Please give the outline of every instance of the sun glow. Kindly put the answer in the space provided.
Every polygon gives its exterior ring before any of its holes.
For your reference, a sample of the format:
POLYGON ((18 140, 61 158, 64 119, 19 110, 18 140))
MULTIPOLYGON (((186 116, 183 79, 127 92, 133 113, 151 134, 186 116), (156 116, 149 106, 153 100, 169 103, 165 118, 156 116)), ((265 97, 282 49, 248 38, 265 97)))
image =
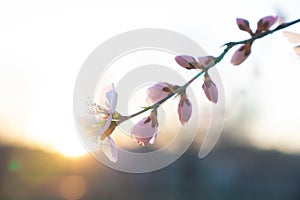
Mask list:
POLYGON ((79 157, 87 154, 87 152, 80 143, 74 140, 74 142, 70 142, 67 144, 63 142, 57 142, 55 149, 61 154, 68 157, 79 157))
MULTIPOLYGON (((60 115, 55 114, 56 111, 52 108, 48 108, 41 105, 37 105, 36 110, 32 114, 27 131, 28 133, 28 139, 32 140, 32 142, 38 144, 47 150, 54 151, 68 157, 79 157, 87 153, 80 141, 74 125, 72 121, 72 116, 68 114, 67 115, 65 111, 60 115), (43 114, 47 112, 47 115, 43 114), (52 117, 55 116, 55 118, 52 117)), ((59 104, 57 104, 57 108, 59 108, 59 104)))

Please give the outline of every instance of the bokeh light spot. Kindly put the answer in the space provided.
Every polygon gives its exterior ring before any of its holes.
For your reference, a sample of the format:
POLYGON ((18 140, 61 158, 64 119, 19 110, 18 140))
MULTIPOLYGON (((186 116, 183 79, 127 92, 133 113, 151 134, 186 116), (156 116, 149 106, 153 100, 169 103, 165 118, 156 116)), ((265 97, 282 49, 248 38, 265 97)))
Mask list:
POLYGON ((16 160, 11 160, 9 163, 8 167, 9 171, 14 172, 18 171, 20 168, 20 163, 16 160))

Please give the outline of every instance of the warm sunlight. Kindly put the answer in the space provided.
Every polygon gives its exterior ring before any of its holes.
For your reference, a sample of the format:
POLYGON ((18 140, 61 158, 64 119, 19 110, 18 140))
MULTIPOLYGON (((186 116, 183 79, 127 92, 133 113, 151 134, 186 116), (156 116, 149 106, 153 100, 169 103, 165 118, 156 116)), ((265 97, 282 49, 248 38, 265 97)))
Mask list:
POLYGON ((71 143, 67 145, 63 143, 60 144, 59 141, 56 147, 56 150, 61 154, 68 157, 79 157, 84 155, 88 153, 87 152, 80 143, 74 142, 76 143, 71 143))
POLYGON ((264 200, 300 200, 300 39, 300 0, 221 1, 215 0, 160 1, 120 0, 102 1, 54 0, 50 1, 28 0, 0 0, 0 200, 110 199, 149 200, 155 199, 264 200))
MULTIPOLYGON (((41 114, 44 113, 46 108, 43 109, 38 106, 36 111, 32 115, 30 123, 28 130, 28 136, 30 140, 41 145, 47 150, 53 151, 53 150, 65 156, 72 157, 78 157, 83 155, 87 153, 80 141, 75 128, 72 123, 72 119, 64 119, 66 120, 60 119, 62 117, 57 115, 56 119, 53 119, 51 114, 47 115, 41 114)), ((51 109, 49 109, 48 112, 51 113, 51 109)))
MULTIPOLYGON (((159 27, 181 33, 194 40, 205 48, 209 54, 217 55, 220 50, 219 46, 225 42, 246 37, 245 33, 239 31, 235 23, 235 17, 245 17, 255 26, 256 20, 265 14, 276 14, 268 1, 263 1, 257 6, 235 8, 243 3, 230 2, 237 6, 223 10, 225 3, 217 9, 218 15, 211 15, 208 8, 215 7, 213 1, 206 2, 203 16, 212 16, 208 21, 206 17, 200 17, 195 5, 195 12, 189 12, 188 16, 177 15, 182 6, 168 10, 170 19, 163 20, 165 16, 165 9, 158 10, 156 15, 150 15, 151 11, 147 14, 151 18, 136 20, 137 14, 144 14, 145 10, 140 13, 133 9, 118 9, 128 22, 135 21, 122 28, 110 26, 119 23, 120 17, 110 15, 109 9, 104 9, 100 12, 92 12, 88 10, 83 10, 80 16, 76 10, 66 8, 60 12, 54 12, 50 10, 40 11, 24 4, 26 9, 20 8, 16 11, 21 17, 17 17, 7 9, 1 9, 0 15, 4 18, 10 16, 1 27, 0 68, 0 88, 2 92, 0 110, 1 125, 0 130, 1 142, 24 143, 34 146, 38 146, 51 151, 56 151, 64 155, 75 157, 87 153, 80 141, 73 122, 72 102, 75 79, 82 64, 92 50, 108 39, 122 32, 143 27, 159 27), (95 26, 99 19, 103 19, 101 26, 95 26), (218 16, 226 16, 223 24, 218 16), (111 20, 103 20, 109 15, 111 20), (219 34, 222 27, 225 33, 219 34), (104 31, 105 26, 112 27, 104 31), (71 18, 75 22, 69 24, 71 18), (57 29, 65 30, 57 33, 57 29), (219 26, 210 26, 215 23, 219 26)), ((229 105, 235 97, 236 93, 242 90, 248 95, 253 91, 254 100, 251 105, 257 107, 257 116, 262 116, 248 126, 258 127, 261 131, 251 134, 257 136, 255 141, 263 146, 275 146, 280 150, 293 146, 293 151, 298 153, 300 149, 297 144, 299 128, 298 123, 299 115, 297 85, 298 87, 299 61, 293 60, 292 47, 281 34, 277 33, 269 37, 266 42, 260 41, 255 44, 253 54, 242 67, 233 67, 225 62, 218 68, 221 72, 225 90, 228 112, 234 112, 229 105), (280 70, 283 66, 289 70, 289 74, 283 76, 280 70), (263 57, 259 56, 263 52, 269 52, 263 57), (260 124, 264 124, 266 128, 262 131, 260 124), (258 72, 258 78, 251 74, 258 72), (247 86, 247 80, 252 84, 247 86)), ((146 56, 142 57, 140 53, 130 54, 119 60, 120 68, 127 66, 126 70, 130 71, 140 64, 158 64, 172 67, 176 70, 182 70, 175 65, 172 54, 155 51, 147 51, 147 56, 151 59, 145 61, 146 56)), ((287 20, 294 20, 298 15, 297 8, 299 1, 292 1, 296 6, 284 8, 287 20)), ((124 71, 117 70, 117 75, 119 80, 123 79, 124 71)), ((197 91, 202 88, 197 84, 192 85, 197 91)), ((299 27, 291 28, 286 31, 298 31, 299 27)), ((138 92, 125 95, 139 96, 138 92)), ((119 101, 118 109, 125 105, 119 101)), ((131 108, 132 103, 129 107, 131 113, 136 108, 131 108)), ((4 6, 10 6, 8 0, 4 6)), ((17 4, 11 3, 12 9, 17 4)), ((247 143, 247 136, 242 139, 247 143)), ((278 3, 279 8, 283 3, 278 3)), ((230 59, 229 55, 224 59, 230 59)))

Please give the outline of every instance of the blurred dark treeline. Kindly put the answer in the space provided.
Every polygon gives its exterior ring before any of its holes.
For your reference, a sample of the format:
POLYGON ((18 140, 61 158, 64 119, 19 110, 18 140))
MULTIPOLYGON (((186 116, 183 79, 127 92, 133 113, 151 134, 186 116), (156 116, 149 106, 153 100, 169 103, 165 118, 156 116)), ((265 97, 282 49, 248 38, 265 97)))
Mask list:
POLYGON ((265 151, 221 141, 205 159, 198 159, 196 149, 189 149, 179 160, 167 167, 155 172, 144 174, 129 174, 120 172, 107 168, 89 156, 76 159, 66 158, 56 154, 47 153, 42 151, 24 149, 15 147, 0 147, 0 200, 23 200, 88 199, 92 200, 99 199, 111 200, 118 199, 128 199, 132 200, 139 199, 179 199, 236 200, 264 200, 268 199, 275 200, 300 200, 300 156, 294 155, 289 155, 274 151, 265 151))

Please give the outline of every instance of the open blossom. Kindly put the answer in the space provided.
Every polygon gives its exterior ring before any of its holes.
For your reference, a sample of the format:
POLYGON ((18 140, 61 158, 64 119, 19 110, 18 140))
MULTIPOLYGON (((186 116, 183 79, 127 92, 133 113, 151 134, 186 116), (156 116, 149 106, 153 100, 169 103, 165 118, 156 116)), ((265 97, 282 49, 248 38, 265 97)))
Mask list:
POLYGON ((218 99, 218 92, 217 88, 215 84, 211 79, 208 74, 205 74, 205 79, 203 84, 202 87, 205 93, 205 94, 209 100, 209 101, 213 101, 211 102, 217 103, 218 99))
POLYGON ((180 96, 180 100, 178 106, 178 113, 179 119, 182 125, 183 125, 190 119, 192 112, 192 105, 187 97, 186 93, 184 91, 180 96))
POLYGON ((208 66, 213 65, 214 59, 214 57, 212 56, 208 56, 198 57, 198 62, 194 57, 186 55, 185 55, 175 56, 175 61, 181 66, 187 69, 204 69, 204 67, 208 66))
MULTIPOLYGON (((251 37, 255 36, 257 34, 261 33, 265 31, 268 31, 270 27, 276 23, 277 19, 277 17, 273 16, 267 16, 265 17, 260 19, 257 24, 257 28, 255 32, 255 35, 252 31, 247 20, 241 18, 237 18, 236 20, 237 26, 238 24, 239 29, 248 32, 251 36, 251 37)), ((253 42, 247 42, 247 43, 241 46, 233 55, 231 62, 234 65, 238 65, 245 61, 247 59, 251 52, 251 47, 253 42)))
POLYGON ((144 118, 140 121, 132 128, 131 133, 131 137, 140 145, 144 146, 148 144, 148 143, 153 144, 154 144, 155 141, 157 136, 158 126, 157 115, 157 111, 155 108, 148 117, 144 118))
POLYGON ((101 97, 99 101, 100 101, 100 105, 99 105, 95 103, 91 103, 90 113, 93 114, 99 118, 98 124, 104 124, 99 134, 101 135, 101 139, 103 139, 111 134, 114 129, 116 123, 112 123, 114 118, 119 116, 117 115, 119 115, 115 110, 117 103, 117 99, 118 95, 115 89, 113 84, 106 86, 104 90, 105 98, 101 97), (106 106, 101 106, 104 104, 106 106))
POLYGON ((113 140, 110 136, 114 130, 117 125, 116 120, 119 116, 119 115, 115 110, 117 102, 117 91, 116 93, 113 83, 105 88, 105 98, 100 98, 100 104, 92 102, 89 103, 90 108, 89 109, 89 113, 79 117, 79 123, 82 127, 86 137, 94 146, 94 144, 99 145, 105 155, 113 162, 117 162, 117 150, 113 140))
POLYGON ((160 83, 157 83, 151 87, 147 89, 147 94, 146 103, 149 105, 151 105, 158 102, 166 97, 172 93, 175 88, 175 86, 168 83, 162 82, 158 82, 160 83))

